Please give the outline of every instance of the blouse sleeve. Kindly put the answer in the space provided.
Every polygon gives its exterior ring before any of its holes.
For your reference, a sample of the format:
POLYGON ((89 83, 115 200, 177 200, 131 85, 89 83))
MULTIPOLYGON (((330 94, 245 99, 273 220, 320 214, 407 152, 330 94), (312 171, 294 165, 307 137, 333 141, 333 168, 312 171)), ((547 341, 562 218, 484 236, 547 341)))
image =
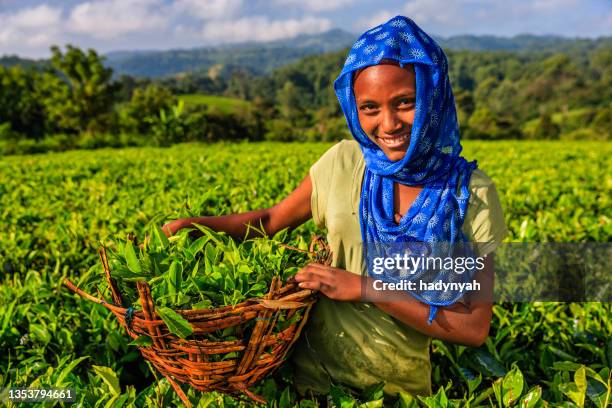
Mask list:
POLYGON ((477 251, 480 256, 484 256, 494 251, 501 243, 508 234, 500 201, 495 185, 492 180, 481 171, 477 170, 473 174, 470 183, 470 189, 472 195, 464 223, 464 232, 475 245, 477 251))
POLYGON ((327 202, 335 165, 340 148, 343 142, 339 142, 326 151, 311 167, 309 172, 311 179, 312 186, 311 203, 311 208, 313 220, 316 226, 322 228, 326 226, 326 214, 327 202))

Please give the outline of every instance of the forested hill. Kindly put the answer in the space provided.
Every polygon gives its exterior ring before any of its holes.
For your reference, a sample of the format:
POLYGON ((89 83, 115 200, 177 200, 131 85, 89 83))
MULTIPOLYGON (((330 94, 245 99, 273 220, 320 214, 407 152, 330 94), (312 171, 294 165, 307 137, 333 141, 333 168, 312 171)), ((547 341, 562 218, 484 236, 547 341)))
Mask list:
MULTIPOLYGON (((190 72, 208 76, 229 78, 234 73, 248 73, 254 75, 263 75, 271 73, 274 69, 292 63, 306 56, 342 50, 351 45, 358 35, 335 29, 322 34, 310 35, 303 35, 290 39, 261 43, 246 43, 213 47, 152 51, 117 51, 106 54, 106 65, 112 68, 116 76, 125 75, 155 78, 190 72)), ((604 37, 597 39, 572 39, 555 36, 522 35, 511 37, 462 35, 445 38, 435 37, 446 50, 495 51, 517 51, 560 52, 585 51, 599 47, 603 44, 612 45, 612 37, 604 37)), ((0 66, 32 66, 44 64, 45 61, 20 58, 16 56, 0 56, 0 66)))
POLYGON ((220 75, 226 77, 237 71, 244 71, 257 75, 263 75, 271 72, 276 68, 298 60, 304 56, 324 53, 338 50, 348 47, 354 40, 355 35, 336 29, 321 34, 311 35, 301 35, 291 39, 260 43, 243 43, 213 47, 159 51, 127 51, 111 52, 106 55, 108 65, 119 75, 123 74, 140 77, 158 77, 187 72, 206 73, 214 77, 220 75))
MULTIPOLYGON (((202 72, 227 77, 237 71, 244 71, 257 75, 272 73, 274 69, 298 60, 305 56, 345 49, 353 43, 357 36, 338 29, 321 34, 300 36, 292 39, 265 43, 250 43, 210 48, 145 52, 113 52, 106 55, 108 65, 113 68, 116 74, 125 74, 133 76, 157 77, 192 71, 202 72)), ((445 49, 479 51, 532 51, 565 52, 569 50, 591 49, 606 41, 612 45, 612 37, 597 39, 571 39, 555 36, 522 35, 509 38, 492 36, 461 35, 447 38, 435 37, 445 49)))
POLYGON ((15 55, 8 55, 0 57, 0 66, 8 67, 8 68, 16 66, 20 66, 25 68, 36 67, 42 67, 48 64, 48 61, 44 60, 36 60, 27 58, 23 58, 15 55))
POLYGON ((596 39, 580 38, 567 38, 551 35, 536 35, 524 34, 511 37, 502 37, 486 35, 460 35, 447 38, 436 37, 441 46, 446 49, 455 50, 480 51, 506 51, 527 52, 531 51, 548 52, 569 52, 583 50, 588 50, 599 47, 604 44, 612 45, 612 37, 601 37, 596 39))

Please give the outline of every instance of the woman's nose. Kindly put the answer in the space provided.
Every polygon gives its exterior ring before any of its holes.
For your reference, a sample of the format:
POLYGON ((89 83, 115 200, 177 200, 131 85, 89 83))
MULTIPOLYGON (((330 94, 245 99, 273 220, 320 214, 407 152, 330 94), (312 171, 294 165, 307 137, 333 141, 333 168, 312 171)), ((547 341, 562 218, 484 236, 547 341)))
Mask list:
POLYGON ((398 115, 395 111, 391 109, 384 110, 381 127, 383 132, 387 134, 393 134, 402 128, 402 123, 398 115))

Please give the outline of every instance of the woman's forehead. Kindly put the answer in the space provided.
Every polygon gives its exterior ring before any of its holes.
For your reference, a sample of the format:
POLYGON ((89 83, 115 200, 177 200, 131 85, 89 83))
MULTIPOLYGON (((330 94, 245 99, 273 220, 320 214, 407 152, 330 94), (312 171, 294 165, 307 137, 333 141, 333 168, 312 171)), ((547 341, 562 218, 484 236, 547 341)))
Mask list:
POLYGON ((355 82, 360 75, 360 74, 369 69, 383 65, 392 65, 400 67, 405 70, 409 73, 414 74, 414 68, 412 64, 407 64, 403 66, 400 66, 399 62, 395 60, 385 59, 387 60, 381 60, 381 62, 376 65, 368 66, 354 71, 352 81, 354 86, 355 82))

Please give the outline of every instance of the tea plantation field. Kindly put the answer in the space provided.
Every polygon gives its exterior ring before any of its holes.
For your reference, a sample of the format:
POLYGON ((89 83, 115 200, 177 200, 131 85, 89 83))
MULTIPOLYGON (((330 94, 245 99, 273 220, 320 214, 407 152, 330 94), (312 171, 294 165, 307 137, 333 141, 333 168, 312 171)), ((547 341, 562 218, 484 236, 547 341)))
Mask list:
MULTIPOLYGON (((211 215, 244 211, 272 205, 293 190, 329 144, 256 144, 179 145, 166 149, 150 148, 86 151, 0 158, 0 388, 37 387, 70 387, 76 390, 77 400, 83 407, 175 406, 181 403, 165 379, 158 379, 114 319, 104 308, 81 299, 61 286, 63 276, 77 281, 97 263, 97 247, 133 232, 142 237, 147 224, 186 215, 195 207, 211 215)), ((612 366, 612 305, 608 303, 534 303, 495 304, 491 333, 485 346, 474 349, 433 341, 432 358, 434 395, 423 399, 402 395, 399 401, 384 401, 399 406, 543 406, 607 406, 612 400, 610 373, 612 366)), ((479 142, 465 141, 465 157, 478 160, 480 166, 496 183, 510 231, 509 241, 532 242, 610 242, 612 235, 612 142, 479 142)), ((258 390, 276 406, 383 406, 382 393, 376 387, 354 396, 338 385, 328 400, 299 399, 288 385, 289 373, 281 369, 274 379, 266 380, 258 390)), ((249 405, 218 394, 190 393, 194 407, 249 405)), ((310 221, 293 233, 308 238, 316 229, 310 221)))

